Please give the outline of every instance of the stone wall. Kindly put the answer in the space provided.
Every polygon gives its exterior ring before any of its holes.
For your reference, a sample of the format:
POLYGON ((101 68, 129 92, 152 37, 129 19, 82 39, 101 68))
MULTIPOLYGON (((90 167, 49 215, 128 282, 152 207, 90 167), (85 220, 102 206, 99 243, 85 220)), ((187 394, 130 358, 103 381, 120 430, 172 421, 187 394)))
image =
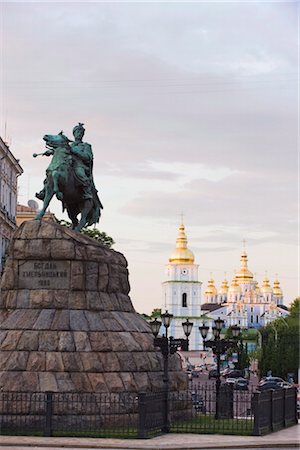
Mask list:
MULTIPOLYGON (((130 300, 127 261, 121 253, 111 250, 91 239, 52 222, 40 221, 24 222, 16 232, 10 247, 9 256, 1 282, 0 317, 0 390, 5 391, 44 392, 49 390, 56 392, 136 392, 162 389, 162 357, 160 351, 153 347, 153 337, 149 326, 134 309, 130 300)), ((173 355, 170 360, 170 378, 172 390, 184 389, 187 384, 186 374, 182 372, 178 355, 173 355)))

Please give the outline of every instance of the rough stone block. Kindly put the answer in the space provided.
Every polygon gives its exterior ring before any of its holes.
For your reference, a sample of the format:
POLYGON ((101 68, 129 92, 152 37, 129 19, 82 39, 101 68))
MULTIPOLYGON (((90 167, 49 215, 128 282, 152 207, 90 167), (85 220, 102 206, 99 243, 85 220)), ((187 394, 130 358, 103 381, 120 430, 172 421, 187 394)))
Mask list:
POLYGON ((69 298, 71 295, 71 293, 67 290, 53 290, 53 307, 57 309, 68 309, 69 302, 69 298))
POLYGON ((46 371, 53 372, 62 372, 64 369, 64 367, 61 353, 59 352, 47 352, 46 355, 46 371))
POLYGON ((135 364, 137 368, 137 371, 142 372, 140 371, 145 371, 149 370, 150 366, 147 353, 143 352, 133 352, 132 354, 135 364))
POLYGON ((1 345, 3 341, 4 341, 6 337, 9 332, 8 330, 0 330, 0 347, 2 350, 2 345, 1 345))
POLYGON ((115 354, 118 359, 120 368, 121 368, 121 371, 126 372, 135 372, 137 369, 134 358, 133 357, 134 352, 130 353, 131 352, 116 352, 115 354))
POLYGON ((72 332, 64 331, 62 331, 58 333, 58 351, 65 352, 74 352, 75 350, 75 345, 72 332))
POLYGON ((23 350, 34 351, 38 349, 38 332, 36 331, 27 330, 22 333, 22 335, 17 344, 17 346, 19 350, 23 350))
POLYGON ((30 293, 30 304, 32 308, 53 308, 53 302, 54 304, 53 297, 53 291, 44 289, 39 289, 37 290, 31 290, 30 293))
POLYGON ((112 353, 104 352, 100 352, 99 351, 98 356, 103 368, 105 368, 106 373, 107 372, 119 372, 120 370, 120 364, 116 354, 112 353))
POLYGON ((55 331, 40 331, 39 336, 39 351, 43 351, 50 352, 57 351, 58 347, 58 333, 55 331))
POLYGON ((89 330, 94 331, 106 331, 105 325, 101 319, 101 314, 98 313, 100 312, 90 311, 85 311, 85 316, 88 323, 88 326, 89 330))
POLYGON ((71 352, 65 352, 67 353, 62 353, 62 358, 64 367, 64 371, 69 372, 80 372, 84 370, 84 368, 82 362, 80 358, 80 354, 79 353, 71 352))
POLYGON ((75 331, 73 334, 74 339, 75 343, 76 351, 91 351, 91 345, 88 336, 89 335, 85 332, 79 331, 75 331))
POLYGON ((60 392, 70 392, 74 391, 74 385, 71 379, 70 374, 66 373, 57 373, 56 376, 56 381, 60 392))
POLYGON ((134 309, 131 301, 129 296, 124 294, 119 293, 117 294, 119 301, 120 307, 120 311, 134 312, 134 309))
POLYGON ((69 300, 68 305, 69 303, 69 309, 88 309, 87 307, 87 303, 85 291, 72 291, 69 296, 69 300))
POLYGON ((72 261, 71 266, 71 278, 70 289, 73 290, 79 290, 83 291, 85 288, 85 282, 84 265, 82 262, 78 261, 72 261))
POLYGON ((29 352, 17 351, 12 351, 9 358, 6 362, 5 369, 7 371, 24 371, 26 368, 29 352))
POLYGON ((6 336, 1 345, 1 350, 15 350, 18 344, 18 342, 22 333, 22 331, 12 330, 6 332, 6 336))
POLYGON ((54 259, 66 259, 73 260, 75 256, 75 254, 74 243, 70 240, 55 239, 51 239, 51 257, 54 259))
POLYGON ((31 239, 26 242, 25 251, 25 255, 24 259, 49 259, 50 257, 50 240, 48 239, 31 239))
POLYGON ((15 307, 22 309, 30 308, 30 291, 27 289, 23 289, 21 290, 15 291, 16 303, 15 307))
POLYGON ((99 263, 91 261, 93 262, 86 262, 85 269, 85 284, 86 288, 90 291, 96 291, 98 288, 98 264, 99 263))
POLYGON ((33 327, 34 329, 39 330, 49 330, 51 329, 51 325, 55 314, 55 310, 53 309, 46 309, 39 312, 39 315, 33 327))
POLYGON ((56 236, 59 230, 54 226, 53 227, 53 223, 45 221, 42 221, 37 234, 37 237, 42 239, 46 238, 51 239, 55 239, 56 236))
POLYGON ((95 291, 91 292, 87 291, 86 293, 87 309, 89 310, 102 311, 104 310, 104 306, 101 300, 100 294, 99 293, 95 291))
POLYGON ((108 392, 112 389, 107 387, 110 386, 110 383, 107 385, 103 374, 99 373, 88 373, 87 375, 90 383, 94 392, 108 392))
POLYGON ((101 363, 99 358, 98 357, 97 353, 89 352, 83 353, 85 352, 80 352, 80 356, 84 369, 85 372, 94 372, 98 373, 99 372, 103 372, 104 368, 101 363))
POLYGON ((120 374, 126 392, 137 392, 137 387, 135 382, 134 379, 133 373, 127 372, 120 373, 120 374))
POLYGON ((57 310, 55 313, 51 326, 51 330, 59 330, 68 331, 70 328, 70 316, 69 318, 70 312, 67 310, 57 310))
POLYGON ((74 330, 88 331, 89 329, 88 323, 83 310, 70 310, 70 329, 76 331, 74 330))
POLYGON ((104 378, 107 385, 109 385, 111 393, 112 392, 123 392, 124 390, 124 385, 121 377, 120 374, 116 373, 104 373, 104 378))
POLYGON ((125 331, 123 331, 119 333, 124 345, 126 346, 127 350, 128 351, 132 352, 133 351, 141 351, 142 349, 141 345, 140 345, 138 337, 136 333, 132 333, 125 331))
POLYGON ((25 256, 25 250, 27 245, 27 241, 23 240, 16 240, 14 241, 13 250, 13 257, 16 259, 23 259, 25 256))
POLYGON ((138 392, 144 392, 149 391, 150 381, 146 372, 137 372, 133 374, 134 378, 134 380, 137 386, 138 392))
POLYGON ((46 353, 44 352, 30 352, 29 355, 26 368, 26 371, 31 372, 36 372, 45 371, 46 365, 46 353))
POLYGON ((90 342, 91 346, 91 349, 94 351, 108 352, 112 351, 112 346, 111 342, 110 333, 98 332, 90 332, 89 335, 90 342))
MULTIPOLYGON (((76 392, 91 392, 93 389, 90 381, 87 374, 83 373, 79 373, 73 372, 74 373, 70 373, 71 379, 74 385, 74 388, 76 392)), ((98 375, 96 374, 89 374, 90 375, 98 375)))
POLYGON ((43 392, 49 391, 56 392, 58 391, 58 386, 54 374, 47 372, 40 372, 39 375, 39 379, 40 391, 43 392))

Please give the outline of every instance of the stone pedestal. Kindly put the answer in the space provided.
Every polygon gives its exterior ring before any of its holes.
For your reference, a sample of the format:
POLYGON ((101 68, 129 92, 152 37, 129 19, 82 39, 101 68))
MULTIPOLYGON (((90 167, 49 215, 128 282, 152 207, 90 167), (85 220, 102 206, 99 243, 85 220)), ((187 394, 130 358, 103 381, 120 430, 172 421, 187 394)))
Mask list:
MULTIPOLYGON (((127 263, 123 255, 100 244, 93 240, 54 223, 43 221, 30 221, 22 224, 16 232, 10 247, 9 255, 1 281, 0 318, 0 390, 5 391, 40 392, 102 392, 112 393, 162 390, 162 353, 153 347, 153 337, 149 326, 134 309, 130 300, 127 263)), ((170 374, 171 390, 185 389, 187 385, 186 374, 182 372, 178 354, 170 358, 170 374)))

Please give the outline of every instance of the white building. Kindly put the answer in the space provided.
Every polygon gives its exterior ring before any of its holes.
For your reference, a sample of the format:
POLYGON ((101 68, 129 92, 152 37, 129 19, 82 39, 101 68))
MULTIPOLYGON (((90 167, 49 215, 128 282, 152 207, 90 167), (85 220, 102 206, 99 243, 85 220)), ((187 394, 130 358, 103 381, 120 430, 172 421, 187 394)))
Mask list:
POLYGON ((18 160, 13 155, 6 144, 0 137, 0 274, 2 273, 4 260, 5 260, 6 251, 14 231, 16 228, 16 216, 17 194, 17 177, 23 173, 23 170, 20 165, 18 160))
MULTIPOLYGON (((169 331, 169 336, 176 338, 185 338, 182 323, 187 319, 194 324, 189 341, 189 350, 203 350, 203 344, 198 327, 204 323, 211 328, 214 320, 220 317, 225 321, 225 328, 236 324, 245 329, 262 327, 279 317, 288 315, 288 310, 283 304, 283 294, 277 277, 272 288, 266 276, 260 288, 253 274, 248 268, 248 258, 245 249, 241 255, 241 265, 230 286, 225 278, 218 291, 212 277, 209 281, 201 301, 201 290, 202 282, 198 280, 198 264, 195 264, 195 258, 193 253, 187 246, 187 239, 184 225, 180 224, 176 247, 172 253, 166 266, 166 281, 162 282, 163 292, 163 299, 162 312, 167 311, 174 315, 169 331)), ((159 332, 164 333, 163 326, 159 332)), ((208 335, 209 340, 212 335, 208 335)))
POLYGON ((240 261, 241 265, 239 270, 235 275, 230 286, 225 278, 220 289, 218 292, 211 277, 204 295, 204 301, 202 304, 202 311, 206 311, 214 319, 220 317, 224 320, 227 327, 236 324, 244 328, 259 328, 280 317, 285 317, 288 313, 287 309, 283 304, 283 294, 278 279, 276 278, 272 288, 266 275, 260 288, 253 274, 248 268, 248 257, 245 249, 241 255, 240 261))
MULTIPOLYGON (((190 350, 202 348, 202 339, 198 328, 203 322, 201 310, 201 288, 202 282, 198 280, 198 264, 195 264, 195 258, 193 253, 187 246, 187 238, 185 232, 185 227, 181 223, 176 241, 176 246, 169 259, 169 262, 166 266, 166 281, 162 282, 163 294, 163 299, 162 312, 167 311, 174 315, 169 331, 169 335, 175 338, 185 338, 182 326, 182 323, 187 319, 194 324, 189 340, 189 346, 190 350)), ((162 326, 161 333, 165 332, 162 326)))

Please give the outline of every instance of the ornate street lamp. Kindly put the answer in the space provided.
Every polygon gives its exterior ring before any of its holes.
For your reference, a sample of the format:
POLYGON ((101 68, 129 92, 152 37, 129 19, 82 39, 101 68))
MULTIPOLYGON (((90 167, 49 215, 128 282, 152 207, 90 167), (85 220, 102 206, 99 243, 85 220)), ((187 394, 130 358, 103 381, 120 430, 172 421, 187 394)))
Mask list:
POLYGON ((154 336, 154 346, 159 347, 163 356, 163 368, 164 376, 163 374, 164 397, 164 425, 162 431, 166 432, 170 432, 169 405, 169 355, 176 353, 177 349, 183 346, 184 340, 182 339, 173 339, 172 337, 168 338, 168 329, 170 326, 173 317, 174 316, 167 311, 161 315, 162 322, 158 321, 155 317, 155 320, 150 322, 151 329, 154 336), (165 329, 165 334, 162 336, 158 336, 159 330, 162 324, 165 329))
MULTIPOLYGON (((204 348, 208 347, 212 348, 213 352, 217 357, 217 365, 216 388, 216 411, 215 418, 218 419, 220 418, 220 403, 219 399, 221 382, 220 379, 220 367, 221 355, 228 349, 235 346, 236 342, 223 339, 220 339, 220 335, 221 331, 224 326, 224 321, 220 318, 216 319, 212 328, 212 332, 215 340, 206 341, 209 329, 210 328, 204 325, 198 328, 203 338, 204 348)), ((240 327, 237 326, 233 326, 233 335, 236 339, 240 333, 240 327)))
POLYGON ((155 318, 155 320, 150 322, 151 329, 154 336, 156 338, 158 335, 162 322, 157 320, 157 318, 155 318))
POLYGON ((166 337, 168 337, 168 329, 170 325, 173 318, 173 315, 167 312, 169 311, 167 309, 166 311, 163 315, 162 313, 161 316, 162 322, 165 328, 166 332, 166 337))
POLYGON ((186 338, 186 349, 188 352, 189 348, 189 337, 191 333, 193 327, 193 323, 189 321, 189 319, 186 320, 186 321, 182 323, 182 325, 186 338))

